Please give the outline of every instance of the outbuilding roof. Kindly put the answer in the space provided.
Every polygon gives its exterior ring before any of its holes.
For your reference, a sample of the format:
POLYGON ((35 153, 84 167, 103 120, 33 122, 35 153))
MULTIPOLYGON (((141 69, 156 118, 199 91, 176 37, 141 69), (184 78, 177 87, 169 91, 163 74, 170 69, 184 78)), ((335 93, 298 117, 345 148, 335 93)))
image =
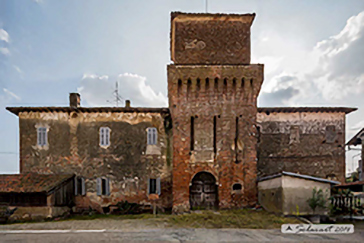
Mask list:
POLYGON ((364 133, 364 128, 363 128, 349 140, 346 145, 353 145, 355 146, 362 143, 361 138, 361 137, 364 133))
POLYGON ((47 174, 27 173, 22 174, 0 174, 0 193, 6 193, 10 192, 21 193, 28 193, 43 192, 47 193, 62 183, 74 177, 74 174, 47 174))
POLYGON ((277 174, 264 177, 258 179, 258 181, 262 181, 269 180, 275 178, 280 177, 283 175, 288 176, 295 177, 303 179, 311 180, 325 183, 336 184, 340 184, 340 182, 326 179, 321 178, 312 176, 299 174, 290 172, 282 171, 282 172, 277 174))

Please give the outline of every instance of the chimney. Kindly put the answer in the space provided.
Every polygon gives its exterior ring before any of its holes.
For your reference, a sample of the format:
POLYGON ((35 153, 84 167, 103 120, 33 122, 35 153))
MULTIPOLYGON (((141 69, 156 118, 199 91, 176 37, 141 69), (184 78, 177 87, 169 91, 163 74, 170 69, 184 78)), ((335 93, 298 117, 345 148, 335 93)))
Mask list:
POLYGON ((80 94, 76 93, 70 93, 69 95, 70 107, 75 108, 81 107, 80 106, 80 94))
POLYGON ((130 102, 131 104, 130 100, 126 100, 125 103, 125 108, 130 108, 130 102))

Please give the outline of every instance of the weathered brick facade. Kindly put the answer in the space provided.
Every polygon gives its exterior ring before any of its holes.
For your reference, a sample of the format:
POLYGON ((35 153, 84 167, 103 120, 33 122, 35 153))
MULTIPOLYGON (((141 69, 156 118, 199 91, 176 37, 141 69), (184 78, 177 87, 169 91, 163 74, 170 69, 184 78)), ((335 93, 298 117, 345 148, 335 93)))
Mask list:
POLYGON ((249 206, 257 203, 257 178, 285 171, 344 181, 345 171, 345 115, 356 109, 348 108, 257 108, 257 100, 264 77, 264 68, 262 64, 250 64, 250 30, 255 14, 238 15, 216 14, 195 14, 171 13, 171 59, 174 63, 167 66, 169 108, 132 108, 128 102, 125 108, 90 108, 80 107, 80 97, 75 94, 71 95, 70 107, 11 107, 6 109, 19 116, 20 144, 20 172, 52 173, 56 174, 73 173, 85 180, 85 194, 76 196, 76 203, 79 208, 91 207, 98 210, 125 200, 145 205, 152 204, 148 193, 150 178, 161 178, 161 192, 157 203, 160 207, 171 208, 177 213, 200 207, 207 208, 211 207, 228 208, 249 206), (110 180, 110 194, 102 195, 97 194, 97 183, 102 176, 110 180), (100 141, 102 126, 110 129, 110 145, 104 146, 100 141), (147 128, 156 128, 158 138, 155 145, 148 145, 147 128), (37 130, 40 126, 47 135, 39 140, 37 130), (47 140, 44 146, 38 144, 41 139, 47 140))
POLYGON ((341 183, 345 182, 345 114, 354 110, 347 108, 335 108, 327 109, 313 108, 309 111, 299 110, 287 112, 290 108, 286 108, 279 112, 279 110, 267 109, 258 113, 257 120, 258 127, 260 128, 260 136, 258 144, 258 176, 261 177, 278 173, 282 171, 287 171, 324 178, 332 179, 340 181, 341 183))
POLYGON ((172 60, 177 64, 168 65, 168 87, 169 105, 173 123, 173 208, 176 212, 189 210, 191 205, 190 188, 193 177, 200 172, 211 173, 215 178, 217 186, 217 198, 220 208, 230 208, 236 206, 244 206, 256 203, 256 129, 257 99, 263 80, 263 65, 250 63, 250 27, 255 15, 240 15, 188 14, 176 13, 172 14, 171 47, 172 60), (205 48, 189 48, 187 41, 195 40, 205 43, 205 48), (241 190, 233 190, 233 184, 241 184, 241 190), (235 51, 230 53, 230 46, 235 51), (233 33, 239 33, 230 38, 233 33))
POLYGON ((141 111, 136 108, 106 108, 99 111, 86 108, 62 108, 54 110, 24 111, 18 113, 19 119, 20 141, 20 172, 51 173, 55 174, 64 173, 73 173, 84 178, 86 187, 86 197, 82 196, 75 197, 79 207, 87 208, 90 206, 101 211, 101 207, 105 207, 116 204, 117 202, 125 200, 142 204, 150 205, 147 192, 149 178, 161 178, 161 193, 159 203, 163 208, 170 208, 172 202, 171 183, 171 176, 172 166, 170 146, 171 132, 171 124, 168 109, 145 109, 141 111), (110 178, 110 195, 96 196, 96 178, 105 177, 110 178), (106 148, 99 145, 99 127, 107 127, 111 128, 110 137, 110 145, 106 148), (49 128, 48 133, 48 146, 42 147, 37 146, 37 130, 40 126, 49 128), (158 145, 147 145, 147 127, 156 127, 158 132, 158 145))

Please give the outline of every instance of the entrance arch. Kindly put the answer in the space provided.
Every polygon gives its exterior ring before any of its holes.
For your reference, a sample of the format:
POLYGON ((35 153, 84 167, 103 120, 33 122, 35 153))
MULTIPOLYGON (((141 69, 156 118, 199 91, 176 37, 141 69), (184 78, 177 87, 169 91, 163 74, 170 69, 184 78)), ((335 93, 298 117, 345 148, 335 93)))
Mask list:
POLYGON ((207 172, 199 172, 193 177, 192 182, 190 188, 190 201, 191 209, 213 209, 217 208, 218 204, 218 188, 216 184, 216 179, 211 173, 207 172))

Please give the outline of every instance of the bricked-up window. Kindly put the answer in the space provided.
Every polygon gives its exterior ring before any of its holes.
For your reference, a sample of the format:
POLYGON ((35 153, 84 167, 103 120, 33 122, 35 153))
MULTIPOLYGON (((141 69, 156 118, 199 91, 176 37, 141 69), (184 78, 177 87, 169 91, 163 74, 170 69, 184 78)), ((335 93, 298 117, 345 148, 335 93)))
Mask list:
POLYGON ((101 178, 97 178, 97 184, 96 182, 97 189, 96 191, 98 196, 103 195, 110 195, 110 183, 108 178, 100 177, 101 178))
POLYGON ((330 126, 326 126, 325 137, 326 144, 327 143, 334 143, 336 141, 337 137, 337 132, 335 130, 335 126, 333 125, 328 125, 330 126))
POLYGON ((158 136, 157 131, 158 130, 154 127, 152 127, 147 129, 147 144, 150 145, 156 145, 157 143, 158 136))
POLYGON ((106 127, 101 127, 99 132, 100 146, 109 146, 110 144, 110 128, 106 127))
POLYGON ((38 146, 46 146, 47 144, 47 128, 45 127, 39 127, 37 130, 37 142, 38 146))
POLYGON ((148 194, 156 194, 160 195, 161 191, 161 187, 160 178, 150 178, 148 182, 148 194))
POLYGON ((86 192, 85 187, 85 179, 82 177, 75 177, 75 195, 85 195, 86 192))
POLYGON ((194 137, 194 121, 195 117, 192 116, 191 118, 190 131, 190 150, 193 151, 194 149, 194 142, 195 144, 194 137))
POLYGON ((299 126, 291 126, 290 133, 290 142, 289 142, 290 144, 295 143, 299 143, 300 141, 300 131, 299 126))
POLYGON ((217 143, 216 145, 217 141, 216 137, 217 133, 217 116, 214 116, 213 121, 213 146, 214 152, 216 155, 217 149, 217 143))

